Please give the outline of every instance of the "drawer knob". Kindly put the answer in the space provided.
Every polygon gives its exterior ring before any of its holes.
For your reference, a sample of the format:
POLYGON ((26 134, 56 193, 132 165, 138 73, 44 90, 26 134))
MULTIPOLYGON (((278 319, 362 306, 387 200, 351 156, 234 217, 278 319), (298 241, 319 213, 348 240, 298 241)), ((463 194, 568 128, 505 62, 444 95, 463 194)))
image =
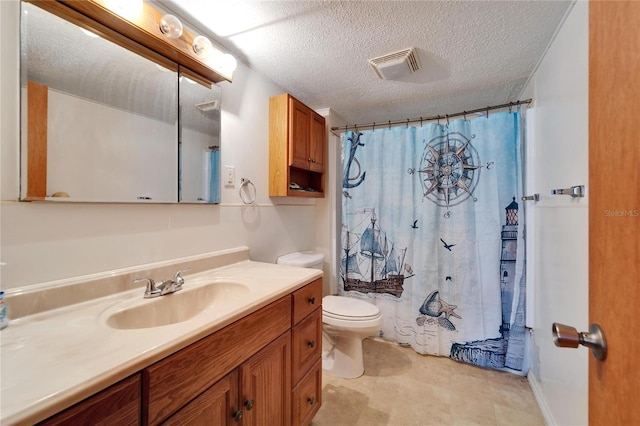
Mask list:
POLYGON ((316 299, 314 298, 316 297, 310 297, 308 300, 310 305, 311 303, 312 305, 315 304, 316 299))
POLYGON ((307 401, 309 405, 313 405, 315 401, 315 398, 313 397, 309 397, 308 396, 307 401))
POLYGON ((254 405, 254 400, 246 400, 244 404, 246 408, 248 411, 252 409, 254 405))
POLYGON ((243 416, 243 411, 241 410, 236 410, 232 412, 232 417, 235 422, 240 422, 243 416))
POLYGON ((308 343, 309 348, 314 348, 315 346, 315 342, 314 340, 310 340, 308 343))

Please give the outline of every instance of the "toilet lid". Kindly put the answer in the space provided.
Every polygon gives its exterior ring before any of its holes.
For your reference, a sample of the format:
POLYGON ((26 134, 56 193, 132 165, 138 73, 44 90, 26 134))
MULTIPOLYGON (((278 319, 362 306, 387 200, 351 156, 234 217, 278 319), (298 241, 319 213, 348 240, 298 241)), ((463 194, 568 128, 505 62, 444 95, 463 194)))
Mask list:
POLYGON ((367 320, 378 317, 380 314, 378 307, 368 302, 353 298, 344 296, 325 296, 322 301, 323 315, 335 318, 347 318, 353 320, 367 320))

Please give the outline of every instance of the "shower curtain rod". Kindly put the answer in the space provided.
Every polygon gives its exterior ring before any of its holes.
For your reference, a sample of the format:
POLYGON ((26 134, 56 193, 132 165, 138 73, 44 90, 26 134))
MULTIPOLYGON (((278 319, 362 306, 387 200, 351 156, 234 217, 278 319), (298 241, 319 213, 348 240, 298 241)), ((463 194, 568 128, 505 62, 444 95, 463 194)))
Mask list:
POLYGON ((486 111, 487 115, 490 110, 500 109, 517 106, 524 104, 529 104, 533 101, 531 98, 526 100, 506 103, 501 105, 489 106, 482 108, 450 114, 427 117, 422 117, 413 119, 399 120, 384 122, 374 122, 370 123, 341 126, 331 127, 332 133, 336 130, 342 130, 346 131, 350 129, 355 130, 365 128, 371 128, 375 129, 376 126, 382 127, 403 124, 407 124, 415 122, 421 122, 440 120, 444 119, 448 120, 453 117, 465 116, 468 114, 472 114, 486 111))

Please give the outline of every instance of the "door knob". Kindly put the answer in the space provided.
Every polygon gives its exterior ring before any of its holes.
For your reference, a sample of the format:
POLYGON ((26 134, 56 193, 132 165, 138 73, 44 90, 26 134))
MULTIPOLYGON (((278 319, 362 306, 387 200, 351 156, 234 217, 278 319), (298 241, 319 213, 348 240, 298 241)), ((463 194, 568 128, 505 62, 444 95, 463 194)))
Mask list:
POLYGON ((607 343, 603 332, 598 324, 592 324, 587 332, 579 332, 573 327, 558 323, 553 323, 552 329, 555 346, 562 347, 576 348, 580 345, 590 348, 596 359, 604 361, 607 353, 607 343))

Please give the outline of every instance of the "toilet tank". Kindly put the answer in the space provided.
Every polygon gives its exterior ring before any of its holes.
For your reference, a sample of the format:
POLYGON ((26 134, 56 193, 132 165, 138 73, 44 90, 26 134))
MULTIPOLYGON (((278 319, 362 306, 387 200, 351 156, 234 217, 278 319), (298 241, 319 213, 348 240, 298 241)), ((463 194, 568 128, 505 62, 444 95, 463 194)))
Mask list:
POLYGON ((281 256, 277 260, 277 264, 302 267, 304 268, 323 269, 324 254, 312 251, 300 251, 291 253, 281 256))

